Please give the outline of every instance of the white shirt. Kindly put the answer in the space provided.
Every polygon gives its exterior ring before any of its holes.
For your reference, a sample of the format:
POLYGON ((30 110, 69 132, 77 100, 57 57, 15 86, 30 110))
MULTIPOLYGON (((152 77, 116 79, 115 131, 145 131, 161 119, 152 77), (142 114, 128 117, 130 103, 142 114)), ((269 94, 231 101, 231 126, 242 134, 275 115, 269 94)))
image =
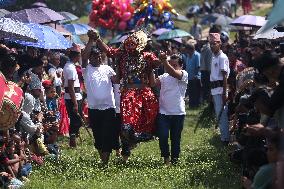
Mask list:
MULTIPOLYGON (((210 77, 210 81, 214 81, 223 80, 222 70, 223 72, 224 70, 227 74, 227 78, 228 77, 230 73, 229 62, 227 55, 225 54, 220 50, 220 52, 217 56, 214 54, 212 55, 211 72, 210 77)), ((223 94, 223 87, 218 87, 210 90, 212 95, 223 94)))
POLYGON ((87 95, 88 107, 91 109, 96 109, 103 110, 111 108, 115 108, 115 102, 113 89, 111 79, 112 76, 116 75, 115 71, 109 66, 107 65, 101 65, 98 67, 93 67, 93 66, 89 64, 84 70, 83 68, 83 75, 85 83, 87 95))
POLYGON ((184 115, 186 114, 185 107, 185 102, 184 100, 187 87, 188 79, 188 73, 184 70, 182 70, 183 75, 181 80, 175 78, 166 73, 163 74, 158 77, 160 81, 161 85, 160 95, 159 100, 159 113, 166 115, 184 115))
POLYGON ((121 95, 120 90, 120 84, 114 84, 113 87, 114 91, 115 105, 116 106, 115 111, 116 113, 120 113, 120 99, 121 95))
MULTIPOLYGON (((78 77, 78 76, 75 65, 71 62, 67 62, 64 67, 63 69, 64 81, 64 88, 68 87, 68 80, 70 80, 74 81, 74 87, 80 87, 80 83, 78 77)), ((81 93, 75 93, 76 100, 81 100, 82 98, 82 97, 81 93)), ((71 99, 69 92, 64 94, 64 99, 71 99)))
POLYGON ((62 79, 56 75, 58 74, 56 73, 62 73, 63 69, 62 71, 62 68, 57 68, 52 64, 48 64, 52 67, 48 70, 48 74, 53 77, 54 77, 54 86, 61 86, 62 84, 62 79))

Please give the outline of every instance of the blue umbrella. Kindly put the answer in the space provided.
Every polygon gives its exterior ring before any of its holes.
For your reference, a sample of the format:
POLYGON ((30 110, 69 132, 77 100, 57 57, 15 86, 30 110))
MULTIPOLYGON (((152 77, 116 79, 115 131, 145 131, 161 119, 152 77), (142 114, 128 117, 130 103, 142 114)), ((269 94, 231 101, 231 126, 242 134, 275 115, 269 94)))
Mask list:
POLYGON ((28 24, 26 24, 37 37, 38 38, 38 42, 36 43, 21 41, 17 40, 13 42, 15 42, 22 45, 46 49, 66 49, 72 47, 72 45, 70 41, 68 40, 61 34, 52 28, 48 26, 41 25, 32 23, 28 24))
POLYGON ((85 47, 85 45, 82 41, 79 36, 75 35, 72 35, 71 37, 71 41, 77 45, 78 45, 83 48, 85 47))
POLYGON ((61 23, 65 23, 77 20, 80 18, 75 15, 69 12, 59 12, 65 19, 59 22, 61 23))
POLYGON ((88 31, 92 29, 91 27, 86 24, 82 24, 76 23, 74 24, 69 24, 63 25, 64 28, 73 34, 78 35, 82 35, 87 34, 88 31))
POLYGON ((16 0, 0 0, 0 7, 5 7, 13 5, 16 3, 16 0))

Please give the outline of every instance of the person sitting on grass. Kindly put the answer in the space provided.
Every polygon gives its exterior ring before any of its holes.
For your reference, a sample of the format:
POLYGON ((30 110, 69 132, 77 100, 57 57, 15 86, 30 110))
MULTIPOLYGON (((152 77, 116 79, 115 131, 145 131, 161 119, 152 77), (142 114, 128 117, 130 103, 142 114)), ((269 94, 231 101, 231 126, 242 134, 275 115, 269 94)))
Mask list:
POLYGON ((160 92, 159 105, 158 126, 158 130, 159 144, 161 152, 161 156, 164 157, 164 164, 169 165, 170 163, 175 164, 178 162, 180 151, 180 147, 181 133, 183 129, 184 121, 186 112, 185 109, 185 102, 184 100, 187 87, 188 79, 188 73, 184 70, 182 70, 183 62, 181 56, 175 54, 170 57, 170 62, 167 61, 167 57, 165 53, 160 53, 160 59, 164 66, 166 72, 162 75, 155 79, 153 73, 150 81, 152 85, 152 87, 157 86, 161 88, 160 92), (171 147, 171 154, 169 151, 168 139, 169 137, 169 133, 170 131, 171 147), (171 159, 169 158, 171 155, 171 159))

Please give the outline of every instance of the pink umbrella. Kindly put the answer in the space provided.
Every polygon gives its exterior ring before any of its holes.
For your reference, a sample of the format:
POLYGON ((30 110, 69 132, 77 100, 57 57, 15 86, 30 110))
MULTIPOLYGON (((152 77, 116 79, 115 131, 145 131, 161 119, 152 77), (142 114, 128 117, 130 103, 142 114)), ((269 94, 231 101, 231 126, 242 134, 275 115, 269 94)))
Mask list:
POLYGON ((258 27, 263 27, 261 26, 265 25, 266 21, 264 17, 252 15, 244 15, 242 16, 241 16, 237 18, 230 23, 230 25, 239 26, 258 27))

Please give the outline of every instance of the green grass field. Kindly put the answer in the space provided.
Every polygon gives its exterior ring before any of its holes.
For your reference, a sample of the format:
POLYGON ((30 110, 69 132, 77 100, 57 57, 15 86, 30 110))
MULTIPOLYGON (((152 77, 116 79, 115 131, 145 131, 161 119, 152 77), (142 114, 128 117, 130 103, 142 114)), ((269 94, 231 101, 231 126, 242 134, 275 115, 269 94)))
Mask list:
POLYGON ((216 188, 225 189, 229 189, 240 188, 240 169, 228 161, 228 150, 222 147, 217 134, 213 128, 213 124, 208 123, 206 119, 202 122, 207 122, 206 126, 200 126, 196 129, 196 124, 200 110, 188 111, 182 136, 180 164, 174 166, 166 167, 162 164, 163 160, 160 157, 160 153, 157 140, 141 144, 134 150, 129 162, 127 164, 123 164, 113 155, 108 168, 101 167, 98 155, 92 144, 92 140, 82 128, 82 133, 83 143, 80 143, 78 148, 74 150, 68 149, 67 144, 67 138, 61 140, 60 144, 62 147, 62 156, 58 162, 47 161, 43 167, 33 167, 33 172, 30 177, 30 182, 27 183, 26 188, 33 189, 77 189, 122 188, 126 189, 139 188, 159 188, 163 189, 170 188, 208 188, 212 189, 216 188))

